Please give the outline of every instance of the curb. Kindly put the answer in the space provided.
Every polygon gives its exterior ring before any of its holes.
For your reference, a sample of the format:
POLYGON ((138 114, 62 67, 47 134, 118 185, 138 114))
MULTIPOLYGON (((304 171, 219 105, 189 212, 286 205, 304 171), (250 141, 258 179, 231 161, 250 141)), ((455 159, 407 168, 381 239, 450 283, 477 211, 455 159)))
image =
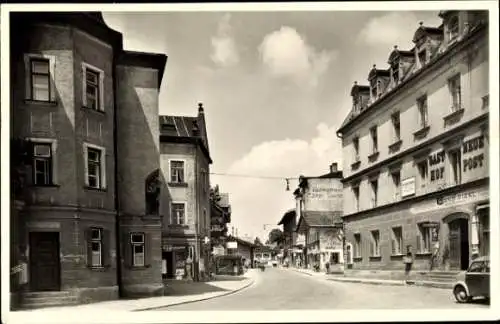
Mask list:
POLYGON ((375 285, 400 286, 410 286, 427 287, 441 289, 452 289, 453 285, 454 284, 437 282, 419 281, 409 281, 408 283, 396 281, 392 282, 393 281, 367 281, 352 279, 346 279, 348 280, 342 279, 330 278, 326 280, 339 282, 356 283, 368 284, 375 285))
POLYGON ((255 279, 252 278, 249 283, 241 287, 234 290, 229 290, 231 291, 221 293, 217 295, 191 300, 171 303, 166 305, 150 307, 130 310, 133 311, 131 312, 153 310, 163 308, 185 304, 208 300, 233 294, 247 288, 255 283, 255 279))

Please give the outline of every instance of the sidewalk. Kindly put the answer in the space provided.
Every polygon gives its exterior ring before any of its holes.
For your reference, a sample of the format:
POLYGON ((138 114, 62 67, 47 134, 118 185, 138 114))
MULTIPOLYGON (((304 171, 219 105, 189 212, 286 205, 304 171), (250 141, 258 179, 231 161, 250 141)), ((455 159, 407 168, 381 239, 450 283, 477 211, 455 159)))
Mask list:
POLYGON ((70 306, 45 308, 30 310, 24 310, 16 311, 15 314, 24 313, 30 313, 62 311, 106 312, 113 311, 136 311, 151 310, 176 305, 188 303, 215 298, 231 294, 251 286, 255 281, 257 272, 253 269, 249 269, 243 276, 216 276, 216 280, 207 282, 197 282, 167 281, 165 291, 167 295, 165 296, 134 299, 127 299, 99 302, 89 304, 70 306))
POLYGON ((409 285, 427 287, 446 289, 453 289, 453 283, 441 282, 418 280, 398 280, 382 279, 370 278, 348 277, 338 274, 327 274, 323 272, 317 272, 308 269, 290 268, 290 270, 307 275, 312 276, 323 278, 326 280, 332 281, 354 283, 359 283, 377 285, 401 286, 405 286, 409 285))

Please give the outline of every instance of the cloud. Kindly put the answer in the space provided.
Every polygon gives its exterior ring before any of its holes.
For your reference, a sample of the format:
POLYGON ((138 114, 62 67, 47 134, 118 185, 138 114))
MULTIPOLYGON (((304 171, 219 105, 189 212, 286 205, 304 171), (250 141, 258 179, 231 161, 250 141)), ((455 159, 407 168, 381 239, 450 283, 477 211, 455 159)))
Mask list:
POLYGON ((418 27, 418 21, 416 15, 411 12, 393 12, 388 14, 370 19, 365 25, 360 32, 357 40, 371 46, 383 45, 384 46, 390 46, 397 45, 403 48, 411 44, 414 33, 418 27))
POLYGON ((260 58, 271 74, 275 76, 290 77, 300 84, 307 84, 313 87, 317 85, 319 77, 326 72, 330 63, 337 55, 337 51, 323 51, 319 52, 307 43, 305 37, 299 34, 294 28, 286 26, 282 26, 279 30, 271 32, 265 36, 259 47, 260 58))
POLYGON ((296 178, 300 175, 315 176, 327 173, 332 162, 338 162, 341 168, 341 144, 335 135, 337 127, 329 127, 323 123, 317 126, 317 135, 309 141, 296 139, 289 139, 263 142, 255 146, 246 154, 232 164, 227 171, 228 174, 270 177, 279 177, 266 179, 222 176, 213 175, 211 179, 212 185, 219 184, 222 192, 229 192, 232 209, 232 225, 239 229, 241 235, 247 234, 253 237, 258 236, 265 241, 268 232, 275 227, 285 211, 296 206, 292 194, 297 185, 297 179, 290 180, 290 191, 286 191, 286 181, 280 177, 296 178), (264 229, 263 224, 272 224, 264 229))
POLYGON ((211 38, 211 42, 212 46, 212 51, 211 58, 213 62, 219 66, 224 67, 228 67, 233 66, 239 63, 239 55, 237 47, 235 42, 232 36, 232 28, 230 24, 230 20, 231 18, 230 14, 225 14, 219 22, 218 27, 217 35, 211 38))

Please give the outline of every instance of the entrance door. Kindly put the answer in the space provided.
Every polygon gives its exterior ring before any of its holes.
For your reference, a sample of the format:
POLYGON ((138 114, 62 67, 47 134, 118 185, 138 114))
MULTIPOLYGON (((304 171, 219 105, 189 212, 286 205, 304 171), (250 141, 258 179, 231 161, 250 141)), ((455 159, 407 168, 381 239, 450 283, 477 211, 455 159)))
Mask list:
POLYGON ((454 270, 467 270, 469 263, 469 246, 468 223, 468 219, 457 219, 449 223, 449 227, 450 253, 450 268, 454 270))
POLYGON ((29 255, 30 259, 30 286, 33 291, 56 291, 60 290, 60 270, 59 247, 59 232, 29 232, 29 241, 30 251, 29 255))

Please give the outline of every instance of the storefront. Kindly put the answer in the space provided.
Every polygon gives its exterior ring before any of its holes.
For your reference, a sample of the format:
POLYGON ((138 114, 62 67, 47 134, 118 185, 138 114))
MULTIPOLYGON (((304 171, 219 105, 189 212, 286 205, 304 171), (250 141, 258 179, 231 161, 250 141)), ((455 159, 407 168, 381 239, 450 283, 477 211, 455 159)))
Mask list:
POLYGON ((166 279, 173 279, 182 280, 191 278, 194 278, 193 264, 194 256, 194 245, 169 245, 167 244, 163 246, 162 257, 162 277, 166 279))

